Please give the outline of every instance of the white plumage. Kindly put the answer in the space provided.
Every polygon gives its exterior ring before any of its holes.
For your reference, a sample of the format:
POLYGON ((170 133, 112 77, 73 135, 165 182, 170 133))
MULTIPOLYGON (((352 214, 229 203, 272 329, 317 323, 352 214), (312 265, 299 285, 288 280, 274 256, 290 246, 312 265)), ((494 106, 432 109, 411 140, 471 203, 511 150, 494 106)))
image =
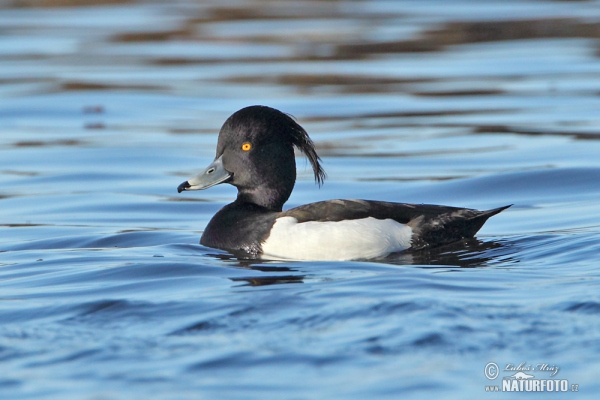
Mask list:
POLYGON ((277 219, 271 230, 269 237, 262 243, 263 258, 306 260, 346 260, 381 257, 391 253, 407 249, 411 246, 412 230, 409 226, 397 222, 391 219, 382 220, 371 217, 353 220, 319 222, 313 221, 298 223, 296 218, 288 216, 277 219))

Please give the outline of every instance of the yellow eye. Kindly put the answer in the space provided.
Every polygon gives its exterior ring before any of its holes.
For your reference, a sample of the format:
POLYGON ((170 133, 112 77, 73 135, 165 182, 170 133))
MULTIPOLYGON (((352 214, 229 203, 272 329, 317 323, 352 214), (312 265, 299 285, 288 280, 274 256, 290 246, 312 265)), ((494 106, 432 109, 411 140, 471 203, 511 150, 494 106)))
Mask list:
POLYGON ((242 144, 241 148, 243 151, 247 151, 251 150, 252 146, 249 142, 246 142, 242 144))

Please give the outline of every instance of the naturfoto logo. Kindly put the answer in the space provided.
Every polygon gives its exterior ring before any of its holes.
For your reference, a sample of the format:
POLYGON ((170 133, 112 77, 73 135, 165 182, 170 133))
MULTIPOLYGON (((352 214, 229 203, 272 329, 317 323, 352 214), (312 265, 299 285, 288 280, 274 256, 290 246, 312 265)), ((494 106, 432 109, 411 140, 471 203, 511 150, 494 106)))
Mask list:
POLYGON ((546 379, 552 378, 558 374, 560 370, 558 366, 546 363, 530 364, 523 362, 519 364, 507 363, 502 370, 496 362, 488 362, 484 368, 484 375, 489 380, 494 380, 498 378, 501 372, 511 375, 503 376, 501 385, 485 385, 485 392, 570 392, 575 392, 579 391, 579 384, 569 384, 568 379, 546 379), (544 379, 536 378, 534 372, 539 375, 544 374, 548 377, 544 379))

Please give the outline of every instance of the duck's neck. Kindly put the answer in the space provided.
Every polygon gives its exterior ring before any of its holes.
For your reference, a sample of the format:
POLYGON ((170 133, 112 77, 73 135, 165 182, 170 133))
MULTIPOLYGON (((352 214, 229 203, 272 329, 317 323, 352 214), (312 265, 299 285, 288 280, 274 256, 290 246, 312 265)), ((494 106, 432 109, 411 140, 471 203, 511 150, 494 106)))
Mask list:
POLYGON ((251 203, 265 208, 271 211, 281 212, 284 204, 288 199, 291 194, 293 187, 287 189, 283 187, 277 188, 269 188, 261 187, 253 189, 239 189, 236 203, 251 203))

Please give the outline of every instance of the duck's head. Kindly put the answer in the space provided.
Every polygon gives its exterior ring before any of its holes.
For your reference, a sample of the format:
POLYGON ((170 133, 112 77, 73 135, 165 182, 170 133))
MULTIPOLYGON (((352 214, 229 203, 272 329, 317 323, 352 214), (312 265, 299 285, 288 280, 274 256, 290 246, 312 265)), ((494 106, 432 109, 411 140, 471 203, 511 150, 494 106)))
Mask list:
POLYGON ((238 188, 238 201, 251 202, 275 211, 280 211, 292 192, 296 177, 296 169, 294 153, 294 146, 306 155, 312 166, 316 182, 321 185, 325 178, 325 173, 320 163, 320 158, 317 154, 312 141, 306 132, 292 117, 275 109, 264 106, 250 106, 237 111, 226 120, 220 131, 219 135, 215 160, 199 175, 180 184, 177 191, 206 189, 221 183, 229 183, 238 188))

